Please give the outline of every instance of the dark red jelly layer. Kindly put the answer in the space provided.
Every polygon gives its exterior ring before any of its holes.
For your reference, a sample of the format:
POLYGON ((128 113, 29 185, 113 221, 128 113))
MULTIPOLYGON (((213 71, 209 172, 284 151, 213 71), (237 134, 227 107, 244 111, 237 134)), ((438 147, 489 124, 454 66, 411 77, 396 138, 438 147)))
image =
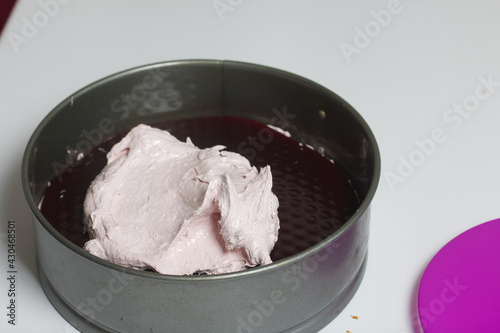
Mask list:
MULTIPOLYGON (((273 260, 278 260, 297 253, 310 247, 334 232, 351 217, 359 205, 357 196, 348 179, 339 167, 315 151, 260 123, 247 119, 232 117, 208 117, 194 119, 171 121, 155 125, 155 127, 167 130, 180 140, 185 140, 188 135, 196 146, 204 148, 222 144, 230 151, 238 152, 250 160, 256 167, 271 166, 273 177, 273 191, 279 200, 279 210, 280 228, 278 241, 271 255, 273 260)), ((114 144, 123 136, 119 136, 102 144, 64 171, 52 181, 45 194, 41 207, 42 213, 59 232, 77 245, 82 247, 89 238, 83 230, 83 203, 87 189, 91 182, 106 164, 106 154, 114 144)))

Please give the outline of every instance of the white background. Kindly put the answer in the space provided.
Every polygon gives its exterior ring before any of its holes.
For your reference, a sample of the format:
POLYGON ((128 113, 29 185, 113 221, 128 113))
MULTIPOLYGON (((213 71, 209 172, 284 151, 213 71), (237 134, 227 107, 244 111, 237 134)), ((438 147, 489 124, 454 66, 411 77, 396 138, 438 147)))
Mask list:
POLYGON ((382 161, 381 181, 373 204, 368 268, 360 289, 346 309, 321 332, 327 333, 362 332, 413 333, 414 302, 420 276, 433 255, 453 237, 473 226, 500 217, 500 130, 500 43, 498 39, 500 2, 487 0, 466 1, 438 0, 385 0, 265 1, 261 0, 149 1, 46 0, 40 1, 19 0, 3 32, 0 41, 0 145, 0 210, 1 234, 0 271, 7 272, 6 233, 7 220, 17 221, 17 307, 17 326, 8 325, 5 308, 8 302, 6 277, 0 276, 0 332, 68 332, 67 323, 48 302, 37 279, 31 215, 25 202, 20 183, 21 156, 31 133, 46 114, 71 93, 100 78, 128 68, 160 61, 195 58, 238 60, 271 66, 304 76, 334 91, 355 107, 370 125, 380 145, 382 161), (451 109, 454 105, 473 110, 460 117, 451 109), (428 142, 437 129, 445 139, 432 145, 428 142), (232 9, 219 14, 213 3, 224 3, 232 9), (481 77, 492 82, 489 87, 478 87, 481 77), (402 166, 403 160, 419 164, 409 169, 402 166), (44 11, 42 3, 58 4, 44 11), (30 23, 38 24, 37 30, 25 28, 30 23), (427 142, 423 153, 417 142, 427 142), (366 28, 372 37, 360 34, 366 28), (476 104, 475 93, 483 99, 476 104))

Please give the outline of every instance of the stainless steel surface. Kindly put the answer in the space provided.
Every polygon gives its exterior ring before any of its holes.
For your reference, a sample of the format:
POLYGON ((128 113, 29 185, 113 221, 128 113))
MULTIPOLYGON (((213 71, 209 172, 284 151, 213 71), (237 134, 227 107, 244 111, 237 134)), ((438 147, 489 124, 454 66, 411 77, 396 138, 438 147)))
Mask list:
POLYGON ((39 275, 46 294, 58 311, 76 327, 86 332, 316 332, 333 319, 353 296, 362 278, 367 256, 369 229, 369 207, 377 186, 380 172, 379 153, 373 134, 358 113, 337 95, 310 81, 292 74, 256 65, 225 61, 193 60, 154 64, 116 74, 93 84, 70 96, 53 110, 36 130, 27 146, 23 162, 23 186, 27 200, 33 212, 39 275), (291 132, 294 138, 323 151, 347 172, 362 202, 358 210, 341 229, 309 249, 270 265, 236 273, 211 276, 169 276, 123 268, 92 256, 63 237, 41 214, 37 206, 49 181, 55 177, 57 166, 70 164, 81 149, 88 149, 85 141, 95 144, 81 133, 94 133, 95 142, 104 140, 141 122, 151 124, 170 119, 190 118, 209 115, 236 115, 267 123, 279 121, 279 126, 291 132))

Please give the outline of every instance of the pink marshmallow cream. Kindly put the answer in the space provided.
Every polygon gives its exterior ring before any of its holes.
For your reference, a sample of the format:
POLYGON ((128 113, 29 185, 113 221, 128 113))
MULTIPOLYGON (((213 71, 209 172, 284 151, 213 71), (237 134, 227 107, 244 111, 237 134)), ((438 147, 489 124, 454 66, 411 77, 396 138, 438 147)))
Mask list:
POLYGON ((422 330, 426 333, 469 333, 476 332, 487 333, 500 332, 500 218, 478 225, 459 235, 443 247, 430 262, 424 273, 420 283, 418 294, 418 313, 422 330))
POLYGON ((138 269, 151 269, 162 274, 187 275, 198 273, 219 274, 239 271, 249 267, 273 263, 270 254, 277 240, 279 227, 278 208, 278 199, 272 192, 272 175, 269 165, 257 171, 244 156, 227 151, 221 145, 199 150, 189 139, 183 143, 166 131, 139 124, 107 153, 108 163, 89 187, 84 203, 85 225, 91 238, 83 248, 101 258, 123 266, 138 269))

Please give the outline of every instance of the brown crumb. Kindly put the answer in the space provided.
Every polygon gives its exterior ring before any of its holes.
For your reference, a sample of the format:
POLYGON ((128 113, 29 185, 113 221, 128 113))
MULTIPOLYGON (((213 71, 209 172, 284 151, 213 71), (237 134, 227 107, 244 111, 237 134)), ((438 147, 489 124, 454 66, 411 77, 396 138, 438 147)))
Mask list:
POLYGON ((360 318, 358 316, 354 315, 350 315, 352 319, 358 320, 360 318))
POLYGON ((347 330, 346 333, 351 333, 351 331, 347 330))

